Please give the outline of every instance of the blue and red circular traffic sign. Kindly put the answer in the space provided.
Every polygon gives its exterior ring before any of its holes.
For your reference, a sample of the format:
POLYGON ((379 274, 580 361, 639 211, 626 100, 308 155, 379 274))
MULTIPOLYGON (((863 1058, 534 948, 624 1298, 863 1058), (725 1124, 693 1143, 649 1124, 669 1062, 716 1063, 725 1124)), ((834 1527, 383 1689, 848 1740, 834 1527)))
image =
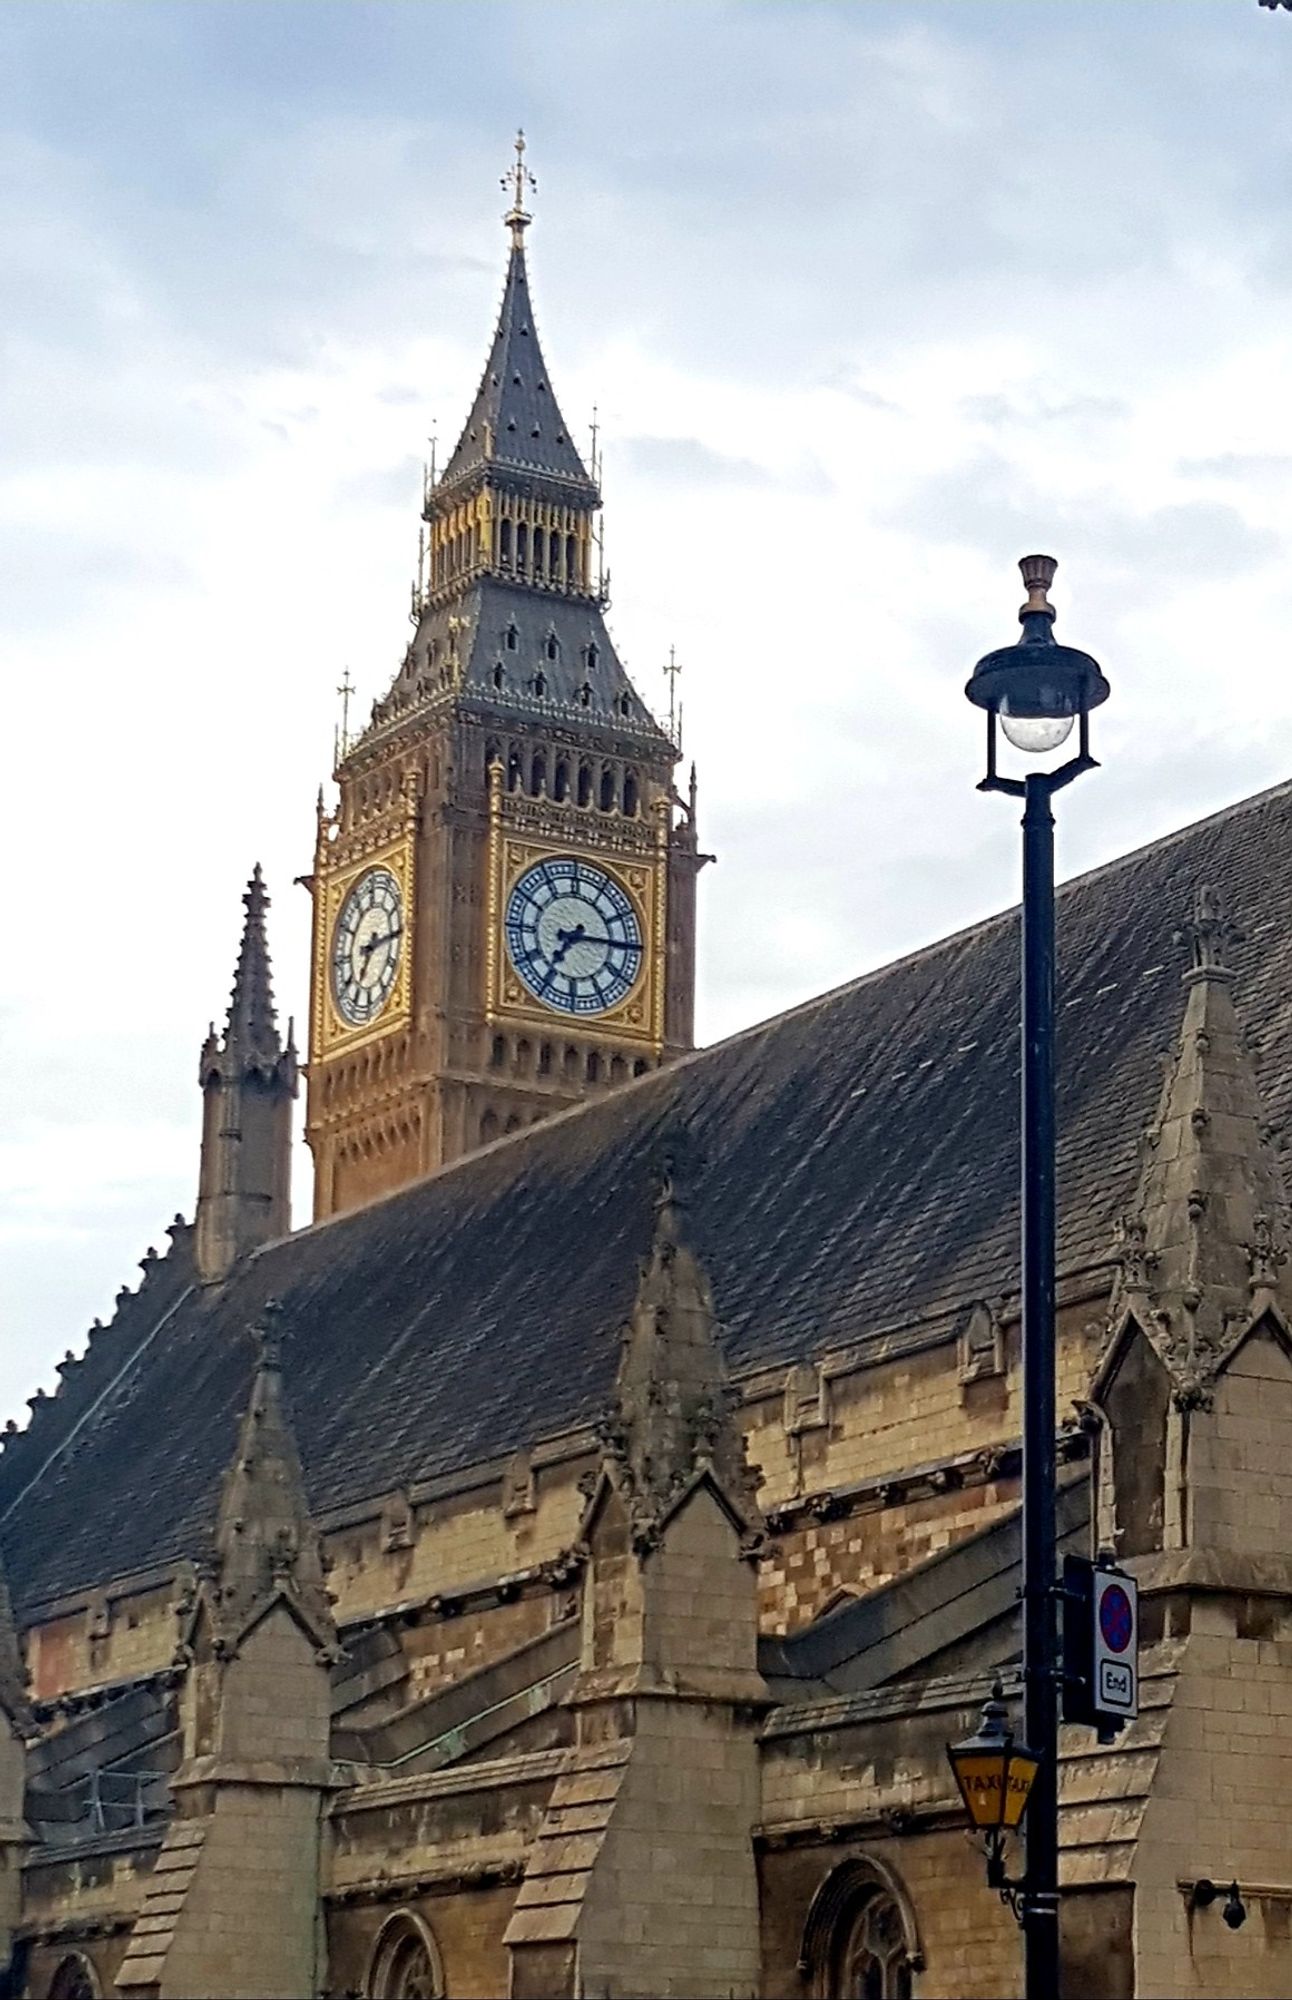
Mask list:
POLYGON ((1110 1651, 1119 1654, 1124 1652, 1131 1643, 1134 1630, 1134 1617, 1129 1595, 1120 1584, 1114 1583, 1107 1586, 1101 1596, 1099 1608, 1099 1622, 1102 1639, 1110 1651))

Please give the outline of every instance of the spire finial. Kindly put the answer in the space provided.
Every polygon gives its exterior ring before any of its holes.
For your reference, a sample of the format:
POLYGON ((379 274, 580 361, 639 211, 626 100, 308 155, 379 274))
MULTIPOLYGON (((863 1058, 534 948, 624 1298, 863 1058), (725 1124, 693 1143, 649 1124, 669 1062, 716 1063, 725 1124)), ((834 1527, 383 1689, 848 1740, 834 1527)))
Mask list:
POLYGON ((676 657, 675 645, 670 644, 668 660, 662 670, 669 682, 669 711, 668 732, 669 738, 680 750, 681 744, 680 734, 681 712, 677 700, 677 679, 684 669, 676 657))
POLYGON ((1239 933, 1226 914, 1222 896, 1214 886, 1203 882, 1196 887, 1190 916, 1175 935, 1177 942, 1188 942, 1192 962, 1184 977, 1188 982, 1205 977, 1227 981, 1232 978, 1232 971, 1226 962, 1229 945, 1238 939, 1239 933))
POLYGON ((249 1329, 256 1344, 258 1370, 262 1372, 267 1370, 280 1371, 282 1363, 282 1307, 276 1298, 265 1300, 258 1318, 249 1329))
POLYGON ((276 1058, 280 1052, 276 1026, 264 917, 270 904, 261 867, 257 861, 242 898, 245 914, 243 932, 227 1020, 226 1047, 235 1048, 242 1059, 260 1057, 276 1058))
POLYGON ((341 702, 341 720, 334 747, 336 753, 334 761, 339 762, 347 753, 350 746, 349 723, 350 701, 356 690, 347 664, 344 669, 342 682, 338 685, 336 692, 341 702))
POLYGON ((518 128, 514 146, 516 156, 515 165, 499 180, 503 191, 512 193, 512 204, 502 220, 510 228, 513 247, 520 248, 523 243, 523 232, 533 218, 524 207, 526 190, 537 192, 537 183, 532 173, 525 164, 526 139, 522 128, 518 128))

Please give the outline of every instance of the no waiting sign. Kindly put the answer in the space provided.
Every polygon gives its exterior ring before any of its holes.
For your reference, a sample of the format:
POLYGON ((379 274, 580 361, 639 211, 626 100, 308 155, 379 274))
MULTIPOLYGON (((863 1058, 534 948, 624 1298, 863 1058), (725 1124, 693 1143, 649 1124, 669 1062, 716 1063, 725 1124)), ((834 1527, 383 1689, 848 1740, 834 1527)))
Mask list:
POLYGON ((1138 1614, 1136 1580, 1123 1572, 1094 1568, 1092 1577, 1093 1647, 1093 1704, 1096 1711, 1126 1721, 1138 1715, 1138 1614))

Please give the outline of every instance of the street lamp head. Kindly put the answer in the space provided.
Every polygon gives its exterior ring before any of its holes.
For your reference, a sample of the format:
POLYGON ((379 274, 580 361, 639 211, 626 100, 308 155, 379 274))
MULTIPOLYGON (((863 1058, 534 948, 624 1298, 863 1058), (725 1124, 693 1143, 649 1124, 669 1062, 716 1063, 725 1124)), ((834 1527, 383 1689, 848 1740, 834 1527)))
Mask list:
POLYGON ((994 1836, 1019 1828, 1040 1762, 1035 1753, 1014 1740, 999 1681, 983 1709, 979 1729, 974 1735, 948 1747, 947 1753, 960 1795, 975 1829, 994 1836))
POLYGON ((1059 747, 1067 738, 1075 721, 1107 699, 1110 689, 1096 661, 1088 654, 1056 642, 1052 633, 1056 613, 1047 596, 1057 568, 1056 560, 1043 554, 1024 557, 1019 564, 1028 596, 1019 613, 1023 636, 1014 644, 981 657, 965 690, 969 700, 999 720, 1007 739, 1024 753, 1041 754, 1059 747))

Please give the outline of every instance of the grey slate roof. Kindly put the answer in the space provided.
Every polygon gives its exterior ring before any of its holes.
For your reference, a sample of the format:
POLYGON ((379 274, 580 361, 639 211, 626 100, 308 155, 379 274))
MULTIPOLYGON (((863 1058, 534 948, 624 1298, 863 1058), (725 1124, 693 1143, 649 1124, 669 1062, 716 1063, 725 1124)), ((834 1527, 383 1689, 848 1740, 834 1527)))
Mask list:
POLYGON ((559 409, 542 354, 530 300, 524 247, 517 242, 511 249, 500 312, 485 369, 464 429, 441 478, 445 485, 488 462, 507 472, 541 475, 579 483, 591 498, 592 484, 559 409))
MULTIPOLYGON (((21 1440, 0 1458, 0 1539, 17 1603, 23 1607, 205 1547, 251 1377, 252 1345, 244 1330, 269 1295, 284 1301, 286 1390, 315 1512, 478 1463, 592 1417, 608 1402, 624 1323, 651 1228, 650 1182, 665 1132, 684 1121, 703 1156, 690 1215, 737 1374, 882 1336, 933 1312, 1016 1285, 1017 918, 1012 911, 461 1162, 365 1210, 316 1226, 254 1255, 218 1293, 180 1296, 165 1327, 115 1357, 111 1388, 60 1454, 57 1398, 42 1414, 40 1450, 21 1440)), ((1060 1263, 1065 1272, 1104 1264, 1136 1183, 1141 1132, 1157 1106, 1159 1060, 1182 1020, 1181 956, 1171 934, 1200 880, 1218 884, 1245 936, 1234 952, 1238 996, 1271 1117, 1285 1117, 1292 1089, 1292 786, 1281 785, 1067 886, 1060 897, 1060 1263)))
POLYGON ((534 584, 484 575, 425 612, 403 668, 384 701, 377 704, 376 721, 382 721, 404 701, 434 694, 440 684, 440 670, 456 650, 463 692, 500 717, 587 727, 599 724, 620 734, 645 738, 657 752, 668 742, 620 662, 599 605, 590 597, 545 590, 534 584), (556 641, 556 658, 549 656, 551 639, 556 641))

